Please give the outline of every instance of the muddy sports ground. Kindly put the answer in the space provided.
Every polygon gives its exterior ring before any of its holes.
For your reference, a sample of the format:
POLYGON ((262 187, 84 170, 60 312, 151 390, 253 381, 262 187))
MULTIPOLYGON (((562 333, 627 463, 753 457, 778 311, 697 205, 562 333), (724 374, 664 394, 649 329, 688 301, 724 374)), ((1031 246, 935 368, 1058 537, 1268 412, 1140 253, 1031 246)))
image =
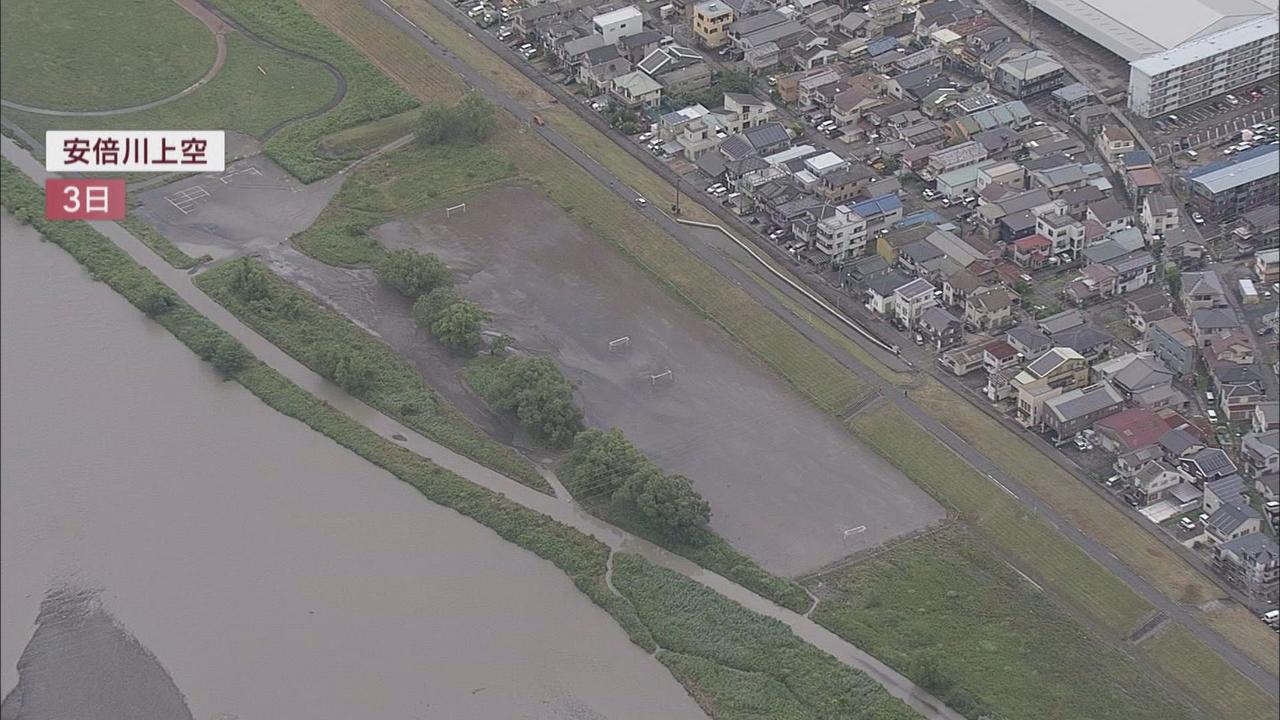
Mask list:
MULTIPOLYGON (((662 290, 639 269, 535 191, 516 184, 468 199, 466 212, 439 210, 385 224, 374 232, 385 247, 436 252, 456 271, 460 291, 494 313, 491 329, 512 335, 521 349, 553 357, 578 387, 578 399, 592 427, 617 427, 669 471, 687 475, 712 504, 714 529, 773 573, 796 576, 943 519, 944 509, 884 459, 852 438, 832 418, 813 407, 712 324, 662 290)), ((217 259, 252 253, 410 358, 431 384, 503 442, 512 442, 514 429, 504 418, 496 417, 461 384, 463 361, 448 354, 412 322, 409 303, 375 281, 369 270, 330 267, 299 252, 283 239, 306 228, 336 191, 340 177, 304 187, 261 156, 232 166, 223 176, 193 179, 143 193, 139 215, 194 256, 208 252, 217 259)))

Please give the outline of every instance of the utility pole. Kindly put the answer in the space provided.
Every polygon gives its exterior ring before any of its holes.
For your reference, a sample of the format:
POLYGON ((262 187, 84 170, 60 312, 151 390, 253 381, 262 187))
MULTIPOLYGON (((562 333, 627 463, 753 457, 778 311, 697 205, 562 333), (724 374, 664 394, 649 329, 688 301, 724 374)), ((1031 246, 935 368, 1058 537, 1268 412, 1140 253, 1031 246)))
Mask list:
POLYGON ((682 178, 678 175, 677 176, 675 186, 675 202, 673 206, 673 211, 676 216, 679 216, 680 212, 679 206, 680 198, 680 187, 682 178))
POLYGON ((1027 0, 1028 13, 1027 42, 1033 51, 1036 49, 1034 39, 1034 14, 1035 8, 1033 0, 1027 0))

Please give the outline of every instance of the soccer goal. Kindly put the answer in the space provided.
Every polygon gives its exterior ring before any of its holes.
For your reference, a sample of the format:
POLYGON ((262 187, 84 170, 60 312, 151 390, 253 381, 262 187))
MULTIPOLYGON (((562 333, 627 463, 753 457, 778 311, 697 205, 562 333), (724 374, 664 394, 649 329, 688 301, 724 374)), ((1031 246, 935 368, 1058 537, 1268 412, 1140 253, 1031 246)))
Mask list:
POLYGON ((461 203, 456 205, 446 208, 446 217, 452 217, 458 214, 465 214, 467 210, 467 203, 461 203))
POLYGON ((610 352, 623 352, 630 348, 631 340, 629 336, 623 336, 610 341, 608 345, 610 352))
POLYGON ((659 374, 650 374, 651 387, 655 388, 660 386, 673 384, 674 380, 674 376, 671 369, 667 369, 659 374))

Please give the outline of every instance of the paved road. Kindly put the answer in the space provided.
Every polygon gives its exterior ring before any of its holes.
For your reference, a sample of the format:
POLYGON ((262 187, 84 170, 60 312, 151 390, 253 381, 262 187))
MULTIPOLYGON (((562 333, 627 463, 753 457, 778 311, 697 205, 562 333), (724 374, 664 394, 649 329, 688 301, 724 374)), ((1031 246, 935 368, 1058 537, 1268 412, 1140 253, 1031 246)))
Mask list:
MULTIPOLYGON (((92 226, 171 287, 185 301, 244 344, 258 358, 295 383, 387 439, 392 438, 409 449, 475 483, 599 539, 614 550, 640 554, 656 564, 675 570, 709 587, 752 610, 787 624, 796 635, 854 668, 863 671, 897 697, 931 720, 965 720, 960 715, 883 663, 802 615, 781 607, 728 580, 670 552, 593 517, 568 500, 538 492, 458 454, 373 409, 315 373, 245 325, 196 287, 193 280, 195 273, 173 268, 115 222, 92 222, 92 226)), ((7 137, 0 138, 3 155, 40 184, 49 176, 31 155, 7 137)))
MULTIPOLYGON (((717 231, 683 227, 652 203, 639 210, 696 254, 873 386, 880 386, 886 398, 900 406, 913 419, 985 475, 1012 491, 1025 507, 1045 518, 1081 549, 1121 579, 1155 607, 1188 627, 1192 633, 1226 660, 1232 666, 1274 696, 1280 695, 1280 681, 1203 623, 1193 607, 1186 607, 1166 596, 1126 566, 1105 547, 1082 532, 965 441, 910 400, 902 389, 890 385, 835 343, 789 311, 768 291, 734 262, 752 263, 756 261, 717 231)), ((532 121, 532 112, 451 53, 444 50, 430 35, 381 0, 365 0, 366 5, 400 28, 489 99, 521 120, 532 121)), ((638 195, 593 158, 549 126, 531 125, 532 129, 619 196, 631 201, 638 195)), ((513 64, 518 63, 508 48, 486 33, 478 33, 473 38, 513 64)), ((853 340, 892 365, 899 366, 901 361, 871 345, 850 329, 837 326, 853 340)), ((766 280, 820 314, 825 312, 781 281, 771 276, 766 280)), ((449 17, 458 18, 457 10, 443 0, 432 0, 432 4, 449 17)))

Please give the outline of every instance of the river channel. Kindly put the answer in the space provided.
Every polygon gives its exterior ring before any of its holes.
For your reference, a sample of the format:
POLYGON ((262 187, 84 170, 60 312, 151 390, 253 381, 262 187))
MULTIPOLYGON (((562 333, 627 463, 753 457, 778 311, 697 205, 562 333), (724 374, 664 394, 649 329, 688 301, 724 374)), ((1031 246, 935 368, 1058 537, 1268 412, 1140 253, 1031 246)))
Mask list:
POLYGON ((306 718, 511 718, 544 719, 703 718, 702 713, 664 668, 637 648, 555 568, 459 515, 430 503, 404 484, 228 383, 107 287, 93 282, 71 258, 5 214, 0 220, 3 318, 0 483, 0 680, 4 719, 103 718, 230 720, 306 718))

